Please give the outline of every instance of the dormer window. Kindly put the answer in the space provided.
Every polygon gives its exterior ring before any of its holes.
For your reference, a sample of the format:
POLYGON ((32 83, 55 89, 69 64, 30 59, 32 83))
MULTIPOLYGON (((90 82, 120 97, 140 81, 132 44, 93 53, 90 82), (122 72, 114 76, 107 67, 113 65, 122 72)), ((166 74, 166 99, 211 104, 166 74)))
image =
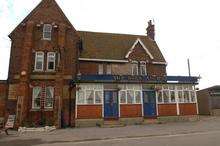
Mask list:
POLYGON ((43 29, 43 40, 51 40, 51 39, 52 25, 50 24, 44 24, 43 29))
POLYGON ((147 75, 146 68, 146 62, 142 61, 140 63, 140 75, 147 75))
POLYGON ((50 71, 55 71, 55 64, 56 56, 55 52, 48 52, 47 55, 47 70, 50 71))
POLYGON ((132 63, 132 75, 138 75, 138 62, 134 61, 132 63))

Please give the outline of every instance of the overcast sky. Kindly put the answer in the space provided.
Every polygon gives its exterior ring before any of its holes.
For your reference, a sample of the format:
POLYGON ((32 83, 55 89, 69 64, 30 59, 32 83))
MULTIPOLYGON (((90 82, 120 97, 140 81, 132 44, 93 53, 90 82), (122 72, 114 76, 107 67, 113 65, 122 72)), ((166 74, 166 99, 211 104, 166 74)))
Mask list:
MULTIPOLYGON (((220 2, 217 0, 57 0, 58 3, 75 28, 78 30, 85 30, 103 32, 123 33, 134 34, 145 34, 148 20, 153 18, 156 26, 156 40, 168 63, 167 71, 169 75, 188 75, 187 62, 187 58, 190 58, 192 75, 201 76, 199 89, 215 85, 220 84, 220 16, 219 18, 220 10, 220 2)), ((22 21, 41 0, 0 0, 0 79, 7 79, 10 50, 10 40, 7 35, 22 21)))

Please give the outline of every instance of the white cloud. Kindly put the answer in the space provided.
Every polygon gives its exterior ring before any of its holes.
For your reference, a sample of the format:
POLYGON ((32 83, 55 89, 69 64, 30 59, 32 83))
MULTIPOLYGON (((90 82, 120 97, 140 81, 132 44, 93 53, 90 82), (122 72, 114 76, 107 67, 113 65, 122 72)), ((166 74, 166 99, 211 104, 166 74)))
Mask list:
MULTIPOLYGON (((154 18, 156 23, 156 39, 164 55, 168 62, 168 75, 187 75, 187 58, 191 58, 191 67, 193 75, 201 75, 203 78, 200 84, 201 88, 217 84, 220 84, 220 78, 218 78, 218 74, 220 74, 220 70, 218 67, 220 49, 220 25, 219 14, 220 12, 218 0, 208 1, 210 0, 165 0, 113 0, 109 1, 103 0, 57 0, 57 1, 76 29, 81 30, 85 30, 111 32, 121 33, 144 34, 148 18, 154 18)), ((30 1, 18 0, 5 0, 0 4, 0 19, 1 23, 0 34, 0 61, 0 78, 7 78, 7 68, 9 53, 10 42, 7 36, 10 32, 41 0, 30 1)))

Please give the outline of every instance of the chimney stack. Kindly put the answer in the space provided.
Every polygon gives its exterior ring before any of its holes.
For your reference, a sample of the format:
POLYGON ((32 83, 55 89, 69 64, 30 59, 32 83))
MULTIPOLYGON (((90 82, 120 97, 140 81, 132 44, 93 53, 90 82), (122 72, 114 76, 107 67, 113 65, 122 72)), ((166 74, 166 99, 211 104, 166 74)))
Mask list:
POLYGON ((148 22, 148 26, 146 30, 147 30, 147 36, 153 40, 155 40, 155 26, 152 22, 152 20, 151 20, 149 21, 148 22))

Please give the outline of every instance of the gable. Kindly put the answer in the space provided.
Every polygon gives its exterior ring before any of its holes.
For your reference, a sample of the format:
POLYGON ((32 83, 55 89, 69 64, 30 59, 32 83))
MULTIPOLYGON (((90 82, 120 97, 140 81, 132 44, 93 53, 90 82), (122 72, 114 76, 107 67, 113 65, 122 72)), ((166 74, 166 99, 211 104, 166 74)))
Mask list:
POLYGON ((17 30, 19 26, 24 24, 28 21, 32 21, 40 23, 62 23, 68 25, 74 30, 76 31, 72 24, 71 23, 65 15, 62 10, 56 2, 55 0, 42 0, 25 18, 23 20, 10 34, 9 37, 17 30))
POLYGON ((148 55, 150 59, 154 59, 153 55, 152 55, 145 45, 143 43, 140 38, 137 38, 137 39, 127 53, 125 57, 126 58, 130 58, 131 54, 134 54, 131 56, 138 58, 140 58, 142 60, 146 60, 148 55))

